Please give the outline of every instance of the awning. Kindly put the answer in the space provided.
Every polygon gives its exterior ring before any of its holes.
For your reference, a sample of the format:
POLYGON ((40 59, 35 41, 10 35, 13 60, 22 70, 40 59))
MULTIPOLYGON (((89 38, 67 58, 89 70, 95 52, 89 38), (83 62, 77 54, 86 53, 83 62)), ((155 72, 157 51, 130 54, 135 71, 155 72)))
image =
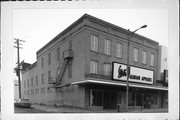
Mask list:
MULTIPOLYGON (((97 84, 112 85, 122 86, 126 86, 126 82, 117 81, 107 80, 96 80, 92 79, 92 81, 90 78, 89 80, 85 80, 74 82, 71 83, 71 85, 86 84, 94 84, 92 83, 97 84)), ((134 83, 129 83, 129 87, 133 87, 142 88, 150 89, 163 90, 168 90, 168 88, 166 87, 151 85, 142 84, 134 83)))

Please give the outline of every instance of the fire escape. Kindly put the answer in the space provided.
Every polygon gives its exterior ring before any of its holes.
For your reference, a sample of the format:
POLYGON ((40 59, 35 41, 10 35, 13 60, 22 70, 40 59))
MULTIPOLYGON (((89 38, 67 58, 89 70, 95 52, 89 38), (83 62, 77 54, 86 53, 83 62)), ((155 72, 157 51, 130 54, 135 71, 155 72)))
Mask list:
POLYGON ((49 81, 49 84, 54 88, 62 87, 63 86, 67 86, 67 83, 66 85, 62 85, 62 79, 65 72, 66 68, 71 60, 73 59, 74 53, 72 50, 65 50, 63 53, 63 55, 59 63, 59 67, 57 69, 56 75, 56 79, 54 80, 49 81))

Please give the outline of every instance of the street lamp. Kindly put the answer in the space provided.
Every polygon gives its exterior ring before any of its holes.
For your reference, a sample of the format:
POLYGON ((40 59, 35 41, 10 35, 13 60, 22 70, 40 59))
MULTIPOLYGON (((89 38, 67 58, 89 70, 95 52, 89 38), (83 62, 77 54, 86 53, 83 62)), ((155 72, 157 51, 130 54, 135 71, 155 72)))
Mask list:
POLYGON ((148 25, 145 25, 141 26, 141 27, 137 29, 132 32, 130 32, 129 28, 128 31, 128 39, 127 52, 127 76, 126 85, 127 83, 126 88, 126 109, 128 112, 128 101, 129 87, 129 79, 130 71, 129 58, 129 46, 131 38, 131 34, 132 35, 137 31, 140 29, 148 27, 146 26, 148 25))

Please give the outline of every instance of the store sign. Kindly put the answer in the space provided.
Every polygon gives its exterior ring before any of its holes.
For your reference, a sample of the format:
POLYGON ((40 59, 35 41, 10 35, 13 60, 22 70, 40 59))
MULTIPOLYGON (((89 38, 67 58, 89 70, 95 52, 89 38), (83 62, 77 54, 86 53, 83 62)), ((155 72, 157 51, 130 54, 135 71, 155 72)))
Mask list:
MULTIPOLYGON (((152 70, 149 70, 136 67, 130 66, 130 70, 129 81, 134 82, 144 83, 149 84, 153 84, 153 76, 154 74, 152 70)), ((126 81, 127 79, 127 65, 122 64, 118 63, 115 63, 114 61, 113 66, 113 79, 126 81)))

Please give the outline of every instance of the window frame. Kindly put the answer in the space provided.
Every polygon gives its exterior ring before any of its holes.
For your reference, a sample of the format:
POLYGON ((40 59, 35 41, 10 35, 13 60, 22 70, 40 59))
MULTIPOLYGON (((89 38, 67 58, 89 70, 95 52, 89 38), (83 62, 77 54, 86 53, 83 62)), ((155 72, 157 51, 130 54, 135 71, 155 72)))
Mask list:
POLYGON ((144 50, 142 51, 142 62, 143 64, 147 64, 147 51, 144 50), (144 56, 145 56, 145 60, 144 60, 144 56), (145 55, 144 55, 145 52, 145 55), (145 61, 145 62, 144 62, 145 61))
POLYGON ((116 57, 119 58, 123 58, 123 44, 118 42, 116 42, 116 57), (121 53, 118 54, 118 45, 122 46, 119 48, 120 49, 119 52, 121 53))
POLYGON ((43 70, 44 66, 44 58, 42 56, 41 61, 41 67, 43 70))
POLYGON ((150 55, 150 66, 154 66, 155 64, 155 55, 156 54, 152 53, 150 55), (152 57, 153 55, 153 59, 152 57), (153 61, 153 62, 152 63, 152 61, 153 61))
POLYGON ((38 86, 38 75, 36 75, 36 86, 38 86))
POLYGON ((26 80, 24 80, 24 88, 26 88, 26 80))
POLYGON ((138 62, 139 60, 139 49, 135 47, 133 49, 133 60, 134 62, 138 62), (138 52, 135 51, 136 49, 137 51, 138 52), (137 55, 137 56, 136 57, 136 55, 137 55), (137 58, 137 59, 136 60, 136 58, 137 58))
POLYGON ((27 86, 29 89, 29 78, 27 81, 27 86))
POLYGON ((112 52, 111 48, 112 50, 112 41, 109 39, 105 38, 104 41, 104 54, 109 55, 111 55, 111 50, 112 52))
POLYGON ((48 53, 48 65, 51 65, 51 53, 48 53))
POLYGON ((97 35, 91 34, 90 36, 91 42, 90 46, 91 44, 91 51, 98 52, 99 50, 99 36, 97 35), (95 39, 96 38, 98 39, 95 39))
POLYGON ((110 63, 104 63, 103 67, 104 65, 104 75, 109 76, 110 76, 111 72, 111 67, 110 63), (109 69, 109 70, 108 71, 108 69, 109 69))
POLYGON ((90 63, 90 73, 94 74, 98 74, 98 62, 94 60, 91 60, 90 63), (94 64, 93 65, 93 63, 94 63, 94 64))
POLYGON ((41 82, 43 86, 44 83, 44 73, 42 73, 41 76, 41 82))
POLYGON ((52 81, 51 80, 51 70, 49 70, 48 73, 48 82, 52 81))
POLYGON ((33 84, 33 76, 31 79, 31 87, 35 86, 33 84))

